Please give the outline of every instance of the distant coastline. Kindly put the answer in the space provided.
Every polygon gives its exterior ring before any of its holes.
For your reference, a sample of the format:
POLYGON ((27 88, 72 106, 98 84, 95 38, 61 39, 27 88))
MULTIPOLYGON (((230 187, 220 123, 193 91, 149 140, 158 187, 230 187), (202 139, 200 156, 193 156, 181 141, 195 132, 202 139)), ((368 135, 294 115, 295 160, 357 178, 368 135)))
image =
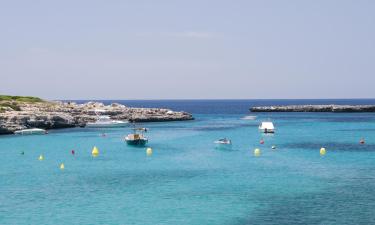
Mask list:
POLYGON ((322 112, 343 113, 358 113, 371 112, 375 112, 375 105, 281 105, 279 106, 261 106, 251 107, 250 110, 252 112, 322 112))

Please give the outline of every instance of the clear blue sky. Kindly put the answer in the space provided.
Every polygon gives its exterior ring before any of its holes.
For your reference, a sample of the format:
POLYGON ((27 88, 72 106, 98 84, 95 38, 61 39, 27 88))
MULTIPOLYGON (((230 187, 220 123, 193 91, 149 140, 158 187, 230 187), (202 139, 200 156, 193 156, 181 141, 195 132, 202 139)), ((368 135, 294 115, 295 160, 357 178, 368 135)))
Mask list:
POLYGON ((268 0, 264 1, 176 0, 136 0, 132 1, 100 0, 28 1, 0 1, 0 93, 19 95, 34 95, 49 99, 142 99, 249 98, 375 98, 375 1, 315 0, 268 0))

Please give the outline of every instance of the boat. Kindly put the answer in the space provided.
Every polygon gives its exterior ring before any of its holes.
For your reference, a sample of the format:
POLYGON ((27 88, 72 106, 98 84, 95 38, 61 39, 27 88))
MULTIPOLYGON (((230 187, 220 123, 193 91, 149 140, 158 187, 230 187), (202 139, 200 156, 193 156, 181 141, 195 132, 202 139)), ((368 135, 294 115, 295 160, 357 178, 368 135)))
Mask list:
POLYGON ((127 125, 128 123, 127 121, 113 120, 107 115, 99 115, 97 121, 93 122, 90 122, 86 124, 86 127, 92 128, 96 128, 113 127, 122 127, 127 125))
POLYGON ((226 138, 222 138, 224 139, 220 139, 214 142, 216 144, 231 145, 232 144, 231 140, 230 140, 226 138))
POLYGON ((240 119, 244 120, 255 120, 256 118, 256 116, 250 115, 246 116, 245 116, 240 119))
POLYGON ((145 137, 144 133, 147 132, 148 129, 146 128, 136 128, 135 126, 131 129, 133 129, 133 133, 131 134, 129 134, 124 138, 127 144, 129 145, 142 147, 146 145, 148 141, 149 140, 145 137))
POLYGON ((46 130, 38 128, 32 128, 30 129, 26 129, 15 131, 14 134, 19 135, 24 135, 39 134, 47 134, 48 132, 46 130))
POLYGON ((271 122, 261 122, 261 124, 259 126, 259 130, 264 133, 273 133, 275 132, 275 128, 273 123, 271 122))

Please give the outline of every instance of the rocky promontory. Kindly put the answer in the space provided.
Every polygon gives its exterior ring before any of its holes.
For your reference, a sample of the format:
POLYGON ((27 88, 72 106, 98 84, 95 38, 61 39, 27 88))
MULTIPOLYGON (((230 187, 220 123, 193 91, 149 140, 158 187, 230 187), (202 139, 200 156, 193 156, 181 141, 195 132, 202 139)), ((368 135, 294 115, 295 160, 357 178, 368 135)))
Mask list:
POLYGON ((121 120, 127 120, 131 122, 153 122, 176 121, 190 120, 194 119, 191 114, 184 112, 176 112, 168 109, 152 108, 136 108, 128 107, 124 105, 115 103, 108 105, 98 102, 90 102, 82 104, 78 104, 73 102, 54 102, 40 100, 36 101, 0 100, 0 134, 11 134, 15 131, 30 128, 36 128, 51 129, 77 127, 84 127, 89 122, 95 122, 99 115, 109 115, 112 119, 121 120))
POLYGON ((252 112, 323 112, 344 113, 350 113, 371 112, 375 112, 375 105, 284 105, 282 106, 259 106, 250 108, 251 113, 252 112))

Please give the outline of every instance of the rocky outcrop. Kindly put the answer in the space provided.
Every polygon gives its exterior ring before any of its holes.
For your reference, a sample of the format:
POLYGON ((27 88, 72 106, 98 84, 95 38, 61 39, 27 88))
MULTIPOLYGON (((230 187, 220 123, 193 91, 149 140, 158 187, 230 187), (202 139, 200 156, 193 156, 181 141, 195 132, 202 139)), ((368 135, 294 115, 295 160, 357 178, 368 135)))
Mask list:
POLYGON ((0 115, 0 134, 10 134, 17 130, 32 128, 39 128, 50 129, 67 128, 81 126, 85 126, 87 122, 92 122, 96 121, 98 115, 109 115, 112 119, 123 120, 127 120, 137 122, 156 122, 173 121, 192 120, 193 118, 191 114, 184 112, 176 112, 168 109, 150 108, 132 108, 116 103, 109 105, 105 105, 99 102, 90 102, 83 104, 77 104, 73 102, 66 103, 64 102, 46 102, 26 103, 18 102, 17 104, 21 110, 17 111, 11 108, 2 108, 0 115))
POLYGON ((287 105, 283 106, 265 106, 253 107, 249 110, 252 112, 323 112, 348 113, 353 112, 357 113, 362 112, 375 112, 375 105, 287 105))

